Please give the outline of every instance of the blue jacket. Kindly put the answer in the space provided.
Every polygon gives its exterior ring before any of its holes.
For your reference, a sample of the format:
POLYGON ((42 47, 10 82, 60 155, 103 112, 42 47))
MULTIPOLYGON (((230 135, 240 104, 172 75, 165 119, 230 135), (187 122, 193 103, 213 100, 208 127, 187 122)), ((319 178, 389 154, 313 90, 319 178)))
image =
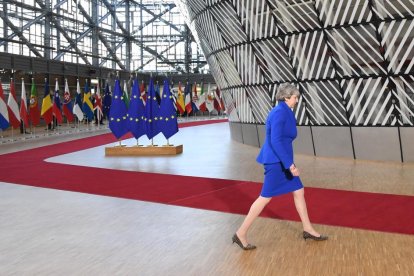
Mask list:
POLYGON ((278 105, 271 110, 266 121, 266 134, 263 146, 256 160, 262 164, 269 164, 281 162, 284 168, 287 169, 294 163, 293 152, 293 146, 292 144, 297 135, 296 120, 293 112, 284 101, 280 101, 278 105))

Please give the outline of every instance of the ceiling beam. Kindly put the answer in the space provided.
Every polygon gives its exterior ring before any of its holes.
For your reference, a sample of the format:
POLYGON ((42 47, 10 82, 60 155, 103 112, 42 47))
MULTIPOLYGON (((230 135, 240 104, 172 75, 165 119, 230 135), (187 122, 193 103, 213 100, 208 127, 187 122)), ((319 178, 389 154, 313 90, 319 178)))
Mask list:
MULTIPOLYGON (((126 68, 124 64, 122 62, 117 56, 106 39, 99 30, 98 32, 98 36, 112 57, 120 67, 121 68, 125 70, 126 68)), ((89 15, 80 3, 78 3, 78 0, 73 0, 77 5, 82 14, 88 21, 91 26, 95 26, 95 25, 92 18, 89 15)))
POLYGON ((146 46, 144 46, 144 50, 145 50, 153 55, 153 58, 149 60, 144 64, 137 68, 136 70, 140 70, 141 69, 152 61, 157 58, 161 60, 163 62, 170 65, 175 64, 175 66, 170 66, 172 67, 176 69, 176 70, 180 72, 185 73, 183 69, 175 63, 164 57, 163 54, 180 42, 184 41, 184 38, 181 39, 175 42, 166 49, 163 51, 159 53, 152 49, 146 46))
MULTIPOLYGON (((157 17, 157 14, 156 14, 146 7, 146 6, 139 3, 133 0, 130 0, 130 2, 132 2, 136 4, 138 6, 142 8, 142 10, 143 10, 148 13, 154 17, 157 17)), ((179 33, 183 33, 182 32, 177 26, 166 20, 161 17, 158 19, 164 23, 164 24, 168 25, 172 28, 179 32, 179 33)))
MULTIPOLYGON (((52 16, 50 18, 54 25, 65 38, 76 52, 78 52, 80 56, 85 62, 87 65, 91 65, 87 58, 86 57, 78 47, 76 43, 73 40, 61 26, 59 22, 56 19, 56 17, 52 16)), ((45 10, 47 10, 47 8, 44 4, 42 0, 36 0, 36 3, 45 10)))
MULTIPOLYGON (((112 16, 115 20, 115 21, 118 26, 120 30, 121 29, 124 34, 125 35, 129 35, 128 31, 125 29, 122 23, 118 18, 116 14, 116 10, 112 7, 114 7, 114 5, 112 5, 106 0, 101 0, 107 8, 112 16)), ((126 16, 128 16, 127 14, 126 16)))
POLYGON ((159 19, 168 12, 176 6, 168 6, 165 10, 160 13, 149 20, 143 23, 143 25, 139 27, 139 28, 132 32, 131 31, 131 35, 133 35, 140 31, 145 27, 156 20, 159 19))
POLYGON ((22 42, 24 42, 27 47, 38 57, 43 57, 40 53, 33 45, 23 34, 19 29, 19 28, 14 25, 8 18, 5 14, 4 11, 0 11, 0 16, 3 20, 6 25, 19 37, 22 42))

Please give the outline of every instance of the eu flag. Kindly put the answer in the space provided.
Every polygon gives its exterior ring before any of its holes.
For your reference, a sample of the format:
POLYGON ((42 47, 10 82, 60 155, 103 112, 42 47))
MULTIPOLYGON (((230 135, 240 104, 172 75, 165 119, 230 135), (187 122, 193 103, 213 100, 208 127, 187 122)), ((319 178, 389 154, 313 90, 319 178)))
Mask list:
POLYGON ((103 110, 104 118, 107 118, 109 115, 110 108, 112 100, 111 91, 108 82, 106 84, 103 100, 103 110))
POLYGON ((117 139, 119 139, 128 132, 127 119, 127 109, 125 103, 122 99, 122 90, 118 78, 115 82, 114 90, 114 94, 110 110, 109 117, 109 127, 117 139))
POLYGON ((141 136, 146 134, 146 126, 144 118, 145 108, 141 95, 139 87, 138 80, 134 79, 131 96, 129 104, 128 115, 128 127, 130 131, 134 136, 137 140, 141 136))
POLYGON ((148 89, 148 94, 146 103, 145 108, 146 132, 148 139, 151 139, 161 132, 159 122, 159 107, 155 93, 153 80, 151 78, 148 89))
POLYGON ((176 133, 178 132, 178 124, 176 115, 176 111, 174 105, 174 100, 169 87, 168 80, 164 80, 163 91, 161 100, 160 111, 160 117, 161 131, 167 140, 176 133))

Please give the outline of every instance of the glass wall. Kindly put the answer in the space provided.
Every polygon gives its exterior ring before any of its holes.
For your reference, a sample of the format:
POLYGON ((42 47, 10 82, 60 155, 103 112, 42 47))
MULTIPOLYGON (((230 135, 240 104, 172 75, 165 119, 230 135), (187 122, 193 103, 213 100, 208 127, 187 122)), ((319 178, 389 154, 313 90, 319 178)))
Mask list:
POLYGON ((109 0, 89 0, 85 1, 73 0, 44 0, 40 1, 30 0, 3 0, 0 5, 0 52, 33 57, 43 58, 66 62, 120 70, 147 72, 206 72, 208 68, 205 57, 195 42, 180 13, 173 1, 155 1, 143 0, 131 1, 109 0))

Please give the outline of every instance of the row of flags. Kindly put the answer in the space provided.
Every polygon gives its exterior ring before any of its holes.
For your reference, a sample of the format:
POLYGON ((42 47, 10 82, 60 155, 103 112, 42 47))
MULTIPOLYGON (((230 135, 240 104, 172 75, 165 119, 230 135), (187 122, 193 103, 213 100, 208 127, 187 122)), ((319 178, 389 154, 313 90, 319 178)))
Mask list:
POLYGON ((134 79, 132 87, 131 96, 128 100, 128 105, 125 98, 127 97, 121 88, 118 78, 115 82, 114 91, 109 116, 109 128, 117 139, 119 139, 130 131, 137 140, 145 134, 150 140, 161 132, 167 140, 178 131, 178 125, 175 106, 174 99, 169 86, 168 79, 164 81, 162 97, 157 93, 151 78, 148 88, 148 93, 142 94, 139 88, 138 80, 134 79))
POLYGON ((185 113, 189 114, 199 112, 197 111, 206 112, 206 111, 211 112, 215 110, 219 112, 225 110, 224 103, 219 89, 217 86, 215 91, 211 93, 210 84, 208 86, 207 93, 205 93, 204 88, 204 83, 201 84, 201 90, 199 94, 197 88, 197 83, 194 84, 193 89, 191 89, 191 84, 187 83, 183 93, 181 82, 179 82, 176 100, 176 107, 177 111, 181 116, 185 113))
POLYGON ((14 80, 12 79, 10 83, 10 92, 7 105, 4 98, 3 86, 0 80, 0 128, 3 130, 10 126, 13 128, 19 128, 21 120, 25 126, 29 126, 30 121, 34 127, 40 124, 40 118, 43 118, 46 124, 50 124, 55 118, 58 123, 62 123, 64 115, 68 122, 73 122, 76 116, 80 122, 85 118, 91 121, 96 113, 98 119, 102 118, 105 110, 109 112, 111 98, 110 94, 109 85, 105 88, 107 99, 104 99, 106 106, 103 106, 103 102, 100 93, 100 88, 98 83, 92 102, 91 93, 87 81, 85 85, 83 97, 82 98, 79 80, 77 82, 77 88, 75 100, 73 102, 71 98, 67 81, 65 79, 65 84, 63 98, 63 102, 61 102, 59 94, 59 87, 57 79, 56 82, 53 98, 50 92, 49 84, 47 79, 45 79, 44 94, 42 101, 41 109, 39 110, 38 96, 36 87, 33 78, 31 87, 30 100, 27 102, 24 80, 22 80, 22 91, 21 95, 20 108, 17 103, 14 80))
POLYGON ((0 129, 4 130, 10 126, 14 128, 20 127, 20 120, 28 120, 28 112, 26 102, 26 96, 25 92, 23 97, 22 95, 21 103, 22 102, 20 110, 17 101, 16 94, 13 80, 11 80, 10 87, 10 92, 7 103, 7 105, 5 101, 4 96, 3 86, 0 80, 0 129))
MULTIPOLYGON (((18 128, 21 120, 27 128, 30 122, 33 126, 39 125, 42 117, 47 124, 52 122, 54 117, 59 124, 63 122, 63 115, 69 123, 74 121, 75 117, 81 122, 84 118, 90 121, 95 117, 99 121, 103 118, 108 116, 112 100, 111 89, 107 82, 102 97, 99 84, 98 82, 93 98, 87 81, 82 93, 78 79, 75 99, 72 100, 67 81, 65 79, 63 98, 62 102, 59 93, 59 85, 57 79, 56 82, 54 92, 51 93, 47 79, 45 79, 44 94, 40 111, 36 86, 33 79, 32 80, 29 104, 27 101, 24 80, 22 80, 22 89, 20 107, 17 103, 14 80, 12 79, 10 83, 10 92, 7 103, 5 101, 2 85, 0 80, 0 128, 5 129, 9 127, 18 128)), ((203 112, 217 110, 217 111, 224 110, 224 105, 218 86, 213 93, 210 89, 210 83, 208 87, 206 94, 202 83, 201 88, 198 92, 196 82, 191 89, 191 84, 187 83, 183 92, 181 82, 178 85, 178 90, 176 94, 172 93, 167 80, 164 84, 169 90, 174 103, 173 106, 177 114, 194 114, 199 111, 203 112)), ((132 98, 132 90, 130 97, 126 81, 124 81, 124 87, 121 91, 123 101, 128 109, 132 98)), ((138 86, 136 83, 139 95, 142 99, 144 106, 147 100, 147 94, 144 81, 138 86)), ((159 106, 161 103, 161 98, 160 87, 157 82, 156 86, 152 83, 156 100, 159 106)))

